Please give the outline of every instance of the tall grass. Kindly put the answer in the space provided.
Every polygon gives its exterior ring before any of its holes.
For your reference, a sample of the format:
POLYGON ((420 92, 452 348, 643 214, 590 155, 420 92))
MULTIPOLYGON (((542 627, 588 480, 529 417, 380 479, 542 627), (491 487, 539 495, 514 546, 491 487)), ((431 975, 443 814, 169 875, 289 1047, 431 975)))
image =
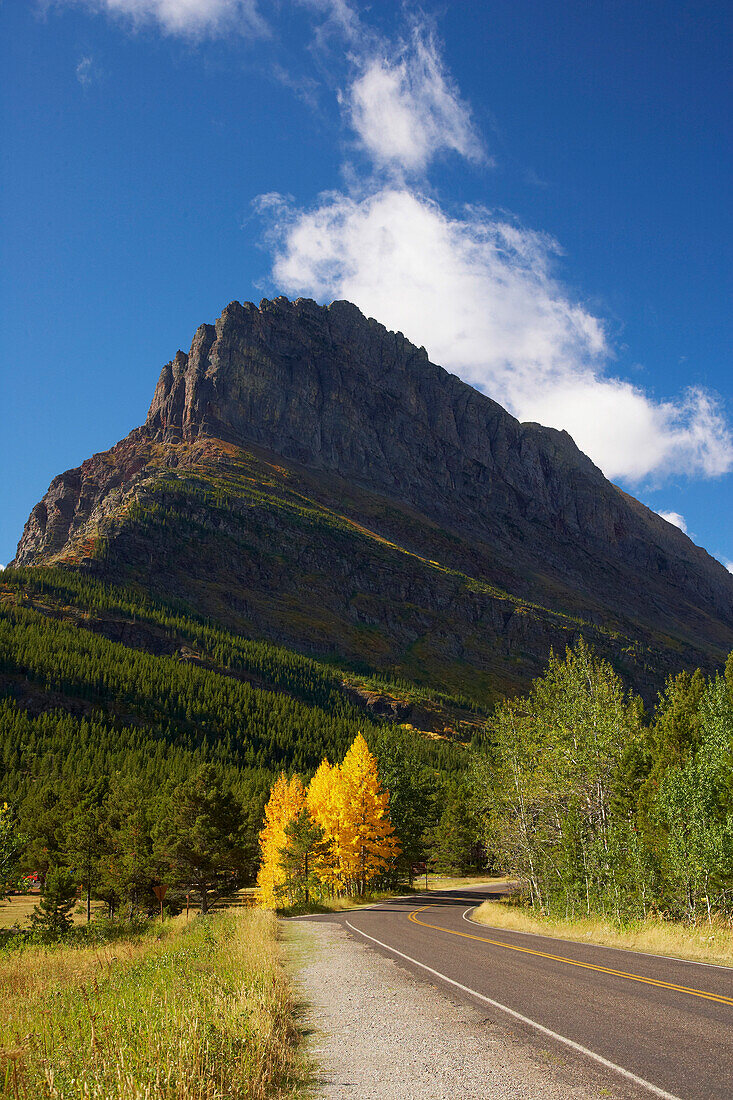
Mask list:
POLYGON ((733 966, 733 928, 730 921, 720 917, 694 926, 675 921, 667 921, 656 918, 628 922, 623 925, 598 917, 572 919, 544 917, 520 906, 499 902, 485 901, 473 912, 472 919, 479 923, 499 928, 621 948, 655 954, 733 966))
POLYGON ((302 1079, 291 1002, 276 940, 276 921, 271 913, 247 908, 195 920, 188 928, 182 917, 170 922, 159 932, 99 948, 34 948, 0 958, 0 1096, 20 1100, 248 1100, 296 1095, 302 1079))

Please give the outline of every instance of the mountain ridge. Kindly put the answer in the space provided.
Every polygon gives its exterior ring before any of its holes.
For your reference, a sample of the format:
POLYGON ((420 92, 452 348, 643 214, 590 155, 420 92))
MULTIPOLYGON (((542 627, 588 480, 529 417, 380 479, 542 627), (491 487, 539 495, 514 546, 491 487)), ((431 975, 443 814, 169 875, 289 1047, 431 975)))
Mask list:
MULTIPOLYGON (((161 371, 146 422, 113 448, 58 476, 29 517, 14 564, 64 563, 95 570, 134 571, 145 582, 144 556, 149 555, 148 582, 165 585, 150 548, 124 517, 157 494, 175 514, 174 492, 208 492, 216 484, 228 503, 216 516, 221 538, 216 541, 212 506, 201 506, 197 520, 214 559, 225 537, 234 541, 232 602, 262 604, 253 619, 231 613, 228 626, 257 632, 278 618, 282 594, 261 559, 268 540, 245 534, 249 520, 270 524, 269 540, 293 546, 293 563, 308 562, 318 586, 330 576, 340 603, 328 629, 308 631, 306 607, 302 626, 284 641, 338 652, 340 630, 349 633, 365 593, 391 590, 396 551, 414 555, 423 563, 403 579, 393 604, 372 614, 390 637, 402 634, 401 648, 417 643, 421 606, 434 631, 442 604, 447 622, 453 613, 434 575, 436 566, 468 579, 452 602, 464 604, 471 585, 498 589, 492 601, 511 599, 624 635, 626 648, 665 652, 664 668, 677 653, 683 665, 717 665, 733 644, 733 576, 685 535, 610 482, 564 431, 519 422, 496 403, 429 360, 427 353, 342 301, 323 307, 307 299, 262 301, 261 305, 230 303, 215 324, 198 327, 188 354, 180 351, 161 371), (346 524, 393 549, 389 564, 368 562, 361 571, 340 556, 332 532, 346 524), (332 533, 321 545, 292 526, 297 509, 311 510, 332 533)), ((177 588, 196 603, 204 589, 178 573, 177 588)), ((455 632, 459 649, 466 616, 485 613, 466 608, 457 615, 455 632)), ((493 610, 486 628, 498 632, 502 615, 493 610)), ((545 637, 525 664, 536 668, 545 637)), ((646 687, 660 686, 660 673, 651 673, 646 687)), ((359 647, 348 643, 344 651, 352 658, 359 647)), ((211 569, 222 581, 223 565, 211 569)))

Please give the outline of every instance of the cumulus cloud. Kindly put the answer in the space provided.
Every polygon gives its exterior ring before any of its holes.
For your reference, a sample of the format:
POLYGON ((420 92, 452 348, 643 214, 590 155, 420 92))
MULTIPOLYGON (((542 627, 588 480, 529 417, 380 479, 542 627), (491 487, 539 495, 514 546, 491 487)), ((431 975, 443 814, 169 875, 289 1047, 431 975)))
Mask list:
POLYGON ((656 513, 669 523, 679 528, 684 533, 688 533, 688 530, 686 522, 684 518, 680 513, 674 512, 659 511, 656 513))
MULTIPOLYGON (((312 12, 319 43, 336 36, 351 73, 340 99, 344 117, 373 166, 359 183, 351 166, 352 190, 323 194, 312 208, 299 210, 278 194, 263 195, 257 203, 270 222, 274 279, 280 289, 321 299, 348 298, 377 319, 427 348, 432 358, 503 404, 518 418, 565 429, 609 477, 638 482, 677 473, 714 476, 733 469, 733 439, 719 400, 697 386, 672 399, 659 399, 608 369, 613 357, 603 322, 563 285, 556 271, 560 247, 551 238, 477 205, 453 213, 428 196, 424 176, 436 156, 452 153, 474 162, 487 159, 469 110, 444 64, 430 21, 414 17, 404 37, 392 42, 367 26, 350 0, 295 0, 312 12)), ((141 23, 155 23, 167 33, 193 36, 219 33, 232 26, 263 36, 269 32, 255 0, 57 0, 81 4, 141 23)), ((82 84, 88 76, 85 58, 76 73, 82 84)), ((312 100, 313 85, 298 92, 312 100)))
POLYGON ((733 573, 733 561, 727 560, 723 562, 723 563, 729 572, 733 573))
POLYGON ((62 3, 80 3, 89 8, 123 18, 134 25, 156 24, 167 33, 187 36, 216 35, 233 26, 250 34, 262 35, 267 32, 267 27, 259 12, 256 0, 61 0, 62 3))
POLYGON ((559 247, 552 239, 478 206, 463 210, 460 216, 450 215, 432 199, 404 186, 381 186, 360 197, 336 191, 323 196, 311 210, 297 210, 279 195, 263 196, 258 205, 270 222, 274 280, 285 292, 323 299, 346 298, 388 326, 427 348, 431 358, 503 404, 519 418, 566 429, 608 476, 636 481, 676 472, 715 475, 733 468, 733 442, 720 407, 711 394, 693 388, 674 401, 657 401, 628 381, 606 374, 610 348, 602 322, 570 295, 555 275, 559 247))
POLYGON ((360 65, 360 72, 342 99, 357 137, 378 168, 422 173, 433 158, 445 151, 453 151, 471 160, 480 160, 483 154, 482 145, 473 125, 469 109, 462 101, 442 62, 434 39, 423 27, 414 26, 409 44, 398 49, 394 57, 376 56, 365 58, 360 65))

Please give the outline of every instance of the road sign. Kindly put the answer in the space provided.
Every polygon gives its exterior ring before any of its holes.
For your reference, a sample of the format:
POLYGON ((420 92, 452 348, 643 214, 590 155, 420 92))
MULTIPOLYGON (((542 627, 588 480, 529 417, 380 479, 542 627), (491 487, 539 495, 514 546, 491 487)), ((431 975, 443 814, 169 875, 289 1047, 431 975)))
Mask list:
POLYGON ((160 902, 160 910, 161 922, 163 922, 163 901, 168 889, 168 885, 158 885, 153 887, 153 891, 160 902))
POLYGON ((427 863, 425 861, 413 862, 411 868, 412 878, 419 874, 425 874, 425 887, 427 892, 428 886, 428 874, 427 863))

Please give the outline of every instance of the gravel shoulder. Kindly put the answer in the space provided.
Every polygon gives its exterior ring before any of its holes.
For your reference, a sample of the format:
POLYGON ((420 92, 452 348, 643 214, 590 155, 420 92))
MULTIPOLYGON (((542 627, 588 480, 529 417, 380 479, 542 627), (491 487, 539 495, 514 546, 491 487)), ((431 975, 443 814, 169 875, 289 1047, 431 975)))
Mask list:
POLYGON ((290 921, 282 922, 296 993, 301 998, 308 1056, 314 1067, 315 1095, 323 1100, 359 1097, 368 1100, 475 1100, 627 1100, 648 1095, 562 1050, 542 1049, 542 1041, 532 1043, 526 1036, 428 982, 417 979, 395 961, 356 941, 338 923, 290 921))

